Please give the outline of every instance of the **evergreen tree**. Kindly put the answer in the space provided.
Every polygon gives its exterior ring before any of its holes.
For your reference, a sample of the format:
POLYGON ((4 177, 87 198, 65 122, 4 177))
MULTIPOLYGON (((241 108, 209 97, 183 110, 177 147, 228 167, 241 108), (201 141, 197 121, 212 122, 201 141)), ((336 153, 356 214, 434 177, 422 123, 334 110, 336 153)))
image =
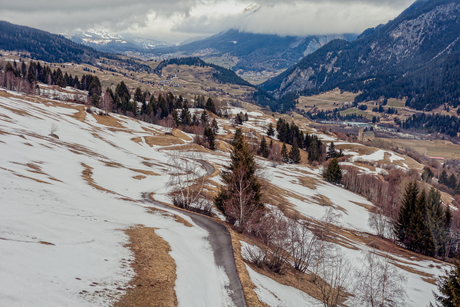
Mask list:
POLYGON ((330 182, 333 183, 338 184, 340 183, 342 178, 342 174, 340 166, 338 162, 337 158, 333 158, 329 163, 326 171, 324 175, 325 179, 330 182))
POLYGON ((140 87, 137 87, 135 91, 134 97, 134 101, 139 102, 143 102, 143 95, 142 91, 140 87))
POLYGON ((446 271, 446 275, 439 278, 437 284, 440 295, 434 294, 437 302, 436 306, 449 307, 456 307, 460 306, 460 261, 455 259, 454 263, 454 267, 450 271, 446 271))
POLYGON ((326 159, 329 160, 327 159, 335 158, 337 157, 337 153, 335 149, 335 146, 333 142, 331 142, 329 147, 327 153, 326 159))
POLYGON ((91 104, 96 107, 99 107, 99 101, 100 101, 99 97, 95 92, 92 96, 91 100, 91 104))
POLYGON ((428 183, 432 181, 431 180, 434 176, 433 172, 432 172, 431 168, 427 167, 425 167, 423 172, 422 175, 422 179, 423 181, 428 183))
POLYGON ((405 193, 403 197, 402 203, 394 229, 397 240, 406 247, 410 246, 410 241, 412 236, 411 229, 411 216, 415 211, 415 204, 418 196, 419 190, 415 180, 408 184, 405 190, 405 193))
POLYGON ((219 130, 218 124, 215 118, 214 118, 212 122, 211 127, 215 135, 217 135, 217 134, 219 130))
POLYGON ((440 176, 439 177, 438 182, 441 184, 447 185, 447 183, 448 179, 447 174, 445 169, 442 170, 444 171, 442 171, 440 176))
POLYGON ((454 174, 451 174, 448 179, 446 184, 449 188, 454 189, 456 188, 457 184, 457 180, 454 174))
MULTIPOLYGON (((206 102, 205 109, 212 113, 216 114, 216 109, 215 104, 211 98, 208 98, 206 102)), ((203 95, 203 99, 204 101, 204 97, 203 95)))
POLYGON ((273 127, 272 123, 270 123, 267 131, 267 135, 270 137, 273 137, 275 133, 275 131, 273 127))
POLYGON ((269 152, 267 144, 265 137, 262 137, 262 139, 260 145, 260 151, 261 155, 265 158, 268 158, 269 154, 269 152))
POLYGON ((181 113, 181 117, 182 125, 187 126, 191 125, 192 124, 192 120, 190 112, 188 108, 187 103, 184 103, 184 105, 181 113))
POLYGON ((283 160, 284 163, 289 163, 289 157, 287 149, 286 144, 287 143, 283 142, 283 147, 282 145, 281 153, 283 160))
POLYGON ((233 224, 238 232, 244 232, 249 221, 257 217, 257 213, 265 207, 261 202, 261 186, 256 175, 258 167, 254 158, 254 155, 245 139, 241 129, 236 129, 232 145, 231 160, 230 164, 222 171, 221 176, 223 184, 218 194, 214 199, 216 207, 226 215, 228 221, 233 224))
POLYGON ((298 148, 297 141, 294 140, 293 144, 289 153, 289 157, 292 162, 296 164, 300 163, 301 158, 300 153, 299 146, 298 148))
POLYGON ((434 250, 433 236, 430 229, 428 213, 426 201, 426 193, 424 188, 418 197, 413 215, 410 226, 412 227, 412 232, 413 236, 411 240, 411 244, 412 250, 418 253, 429 256, 433 256, 434 250))
POLYGON ((209 147, 211 150, 215 150, 215 136, 213 131, 211 127, 207 126, 206 125, 204 132, 204 134, 207 139, 209 146, 209 147))
POLYGON ((203 125, 207 126, 208 124, 208 116, 206 110, 204 110, 201 115, 201 121, 203 125))
POLYGON ((425 190, 424 190, 419 194, 419 189, 416 181, 412 181, 406 188, 402 203, 394 229, 398 242, 408 249, 422 254, 430 256, 434 254, 435 248, 429 220, 429 213, 427 207, 427 202, 425 190))

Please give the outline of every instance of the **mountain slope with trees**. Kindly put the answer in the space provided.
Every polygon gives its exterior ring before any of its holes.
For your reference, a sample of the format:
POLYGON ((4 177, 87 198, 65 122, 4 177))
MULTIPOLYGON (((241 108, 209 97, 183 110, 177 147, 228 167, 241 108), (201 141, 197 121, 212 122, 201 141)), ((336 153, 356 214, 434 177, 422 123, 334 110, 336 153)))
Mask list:
POLYGON ((445 102, 457 105, 459 94, 456 90, 460 68, 458 60, 460 49, 460 0, 430 0, 426 1, 417 1, 398 17, 388 23, 366 31, 354 42, 335 40, 308 56, 279 76, 264 83, 262 88, 280 98, 290 93, 305 95, 314 94, 336 88, 356 92, 362 92, 355 100, 360 101, 370 100, 382 97, 389 98, 407 98, 407 105, 420 109, 426 108, 430 110, 445 102), (429 100, 437 93, 434 101, 429 100))
POLYGON ((354 40, 357 36, 354 34, 332 35, 308 36, 304 37, 294 36, 285 36, 283 37, 276 35, 248 33, 232 29, 201 40, 193 42, 188 44, 165 48, 154 49, 152 53, 156 55, 160 55, 172 53, 181 53, 184 55, 193 55, 199 53, 205 54, 201 58, 225 56, 236 57, 239 59, 232 68, 236 70, 241 69, 247 71, 252 71, 275 70, 285 69, 293 65, 306 55, 313 52, 325 44, 334 39, 354 40))

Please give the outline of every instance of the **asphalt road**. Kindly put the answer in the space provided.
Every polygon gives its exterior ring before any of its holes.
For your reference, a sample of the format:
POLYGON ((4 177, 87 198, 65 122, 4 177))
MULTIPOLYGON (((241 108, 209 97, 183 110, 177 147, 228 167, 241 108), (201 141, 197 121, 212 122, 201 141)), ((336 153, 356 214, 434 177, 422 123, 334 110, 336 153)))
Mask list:
MULTIPOLYGON (((145 203, 151 203, 157 207, 163 208, 181 213, 191 218, 195 224, 208 232, 207 240, 210 242, 214 255, 216 265, 223 267, 229 279, 229 290, 230 296, 236 307, 246 307, 246 304, 239 277, 237 273, 234 259, 232 243, 230 234, 225 226, 208 217, 191 212, 183 211, 157 202, 151 199, 149 192, 144 192, 142 196, 145 203)), ((209 175, 215 172, 215 167, 203 160, 199 160, 199 162, 205 169, 209 175)))

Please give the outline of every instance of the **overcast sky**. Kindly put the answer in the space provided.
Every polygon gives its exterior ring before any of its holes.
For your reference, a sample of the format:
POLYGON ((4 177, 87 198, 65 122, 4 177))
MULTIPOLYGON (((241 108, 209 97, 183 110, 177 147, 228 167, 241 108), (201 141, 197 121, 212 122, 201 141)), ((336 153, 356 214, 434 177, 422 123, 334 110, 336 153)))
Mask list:
POLYGON ((66 33, 78 29, 83 30, 94 29, 120 33, 127 32, 144 37, 153 38, 173 43, 177 43, 192 37, 210 35, 232 28, 240 29, 248 32, 287 35, 331 34, 348 33, 359 33, 366 29, 388 21, 396 17, 406 8, 412 4, 414 0, 291 0, 279 1, 269 0, 249 1, 239 0, 229 1, 207 0, 73 0, 0 0, 0 19, 49 31, 55 33, 66 33), (257 9, 244 10, 249 7, 257 9))

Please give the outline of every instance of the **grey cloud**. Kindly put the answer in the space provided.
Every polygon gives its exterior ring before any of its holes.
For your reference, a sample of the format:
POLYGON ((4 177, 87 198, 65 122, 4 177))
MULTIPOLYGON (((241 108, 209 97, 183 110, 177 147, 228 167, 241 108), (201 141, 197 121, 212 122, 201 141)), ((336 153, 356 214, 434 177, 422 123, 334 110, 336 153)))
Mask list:
MULTIPOLYGON (((161 37, 167 40, 168 36, 181 37, 216 33, 232 27, 251 32, 290 35, 324 34, 350 32, 359 32, 366 28, 395 17, 415 0, 286 0, 281 2, 273 0, 254 0, 263 7, 254 13, 222 16, 190 16, 191 10, 201 5, 226 2, 222 0, 135 0, 131 1, 121 0, 84 0, 78 1, 56 0, 23 0, 11 1, 3 0, 0 9, 0 19, 46 30, 56 33, 62 33, 77 29, 104 28, 112 32, 126 32, 147 33, 151 37, 161 37), (160 30, 151 25, 150 15, 163 20, 175 20, 165 34, 165 28, 160 30)), ((249 5, 252 1, 236 0, 240 4, 249 5)))

